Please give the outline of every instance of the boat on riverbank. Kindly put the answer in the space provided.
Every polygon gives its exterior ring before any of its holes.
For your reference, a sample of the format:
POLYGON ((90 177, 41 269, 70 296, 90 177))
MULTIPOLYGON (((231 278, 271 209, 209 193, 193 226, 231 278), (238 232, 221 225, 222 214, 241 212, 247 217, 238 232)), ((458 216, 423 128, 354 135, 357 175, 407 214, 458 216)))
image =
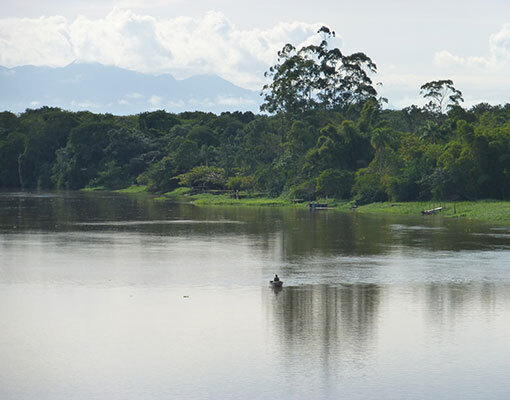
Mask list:
POLYGON ((309 204, 309 208, 311 211, 318 210, 326 210, 332 207, 328 207, 328 203, 322 203, 310 202, 309 204))
POLYGON ((434 209, 425 210, 421 211, 421 214, 424 215, 433 215, 444 210, 444 207, 443 207, 432 208, 434 209))

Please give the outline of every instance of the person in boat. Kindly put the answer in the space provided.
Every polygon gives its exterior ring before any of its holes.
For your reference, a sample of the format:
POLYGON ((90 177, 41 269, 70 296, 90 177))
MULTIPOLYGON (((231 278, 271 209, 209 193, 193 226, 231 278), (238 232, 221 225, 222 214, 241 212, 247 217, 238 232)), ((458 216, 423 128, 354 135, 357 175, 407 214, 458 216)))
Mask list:
POLYGON ((281 281, 280 280, 280 279, 276 273, 275 276, 273 280, 275 282, 281 281))

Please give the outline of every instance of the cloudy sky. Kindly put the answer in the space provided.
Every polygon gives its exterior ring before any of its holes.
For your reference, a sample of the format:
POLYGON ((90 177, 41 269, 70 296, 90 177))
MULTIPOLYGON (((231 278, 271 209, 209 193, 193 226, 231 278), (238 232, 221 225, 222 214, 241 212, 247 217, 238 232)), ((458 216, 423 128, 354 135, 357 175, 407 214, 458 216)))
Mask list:
POLYGON ((250 1, 236 0, 44 0, 0 0, 0 65, 11 67, 28 64, 37 65, 64 66, 76 60, 102 63, 150 73, 170 73, 179 78, 205 73, 216 74, 242 87, 259 90, 263 83, 263 73, 274 62, 276 52, 287 42, 300 45, 314 40, 314 34, 320 25, 326 25, 337 32, 336 45, 345 53, 363 51, 377 63, 379 70, 376 80, 383 83, 381 93, 388 97, 393 108, 419 103, 419 86, 425 82, 437 79, 453 79, 456 87, 463 92, 467 106, 483 101, 493 103, 510 103, 510 0, 393 0, 335 1, 268 0, 250 1))

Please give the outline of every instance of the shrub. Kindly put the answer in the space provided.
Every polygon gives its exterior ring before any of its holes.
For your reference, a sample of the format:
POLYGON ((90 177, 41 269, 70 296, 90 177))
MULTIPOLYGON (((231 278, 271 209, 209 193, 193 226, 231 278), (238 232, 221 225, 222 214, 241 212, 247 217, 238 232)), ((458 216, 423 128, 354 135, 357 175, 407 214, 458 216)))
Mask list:
POLYGON ((317 179, 316 189, 318 194, 325 196, 330 196, 340 198, 349 198, 353 184, 353 173, 345 170, 329 169, 322 172, 317 179))

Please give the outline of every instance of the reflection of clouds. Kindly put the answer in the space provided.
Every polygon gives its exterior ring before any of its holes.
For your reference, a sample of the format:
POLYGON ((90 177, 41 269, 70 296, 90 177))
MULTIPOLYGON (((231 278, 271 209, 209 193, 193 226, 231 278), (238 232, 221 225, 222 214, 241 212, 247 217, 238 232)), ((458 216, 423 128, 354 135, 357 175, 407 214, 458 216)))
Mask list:
POLYGON ((390 224, 389 227, 394 230, 399 231, 411 230, 416 231, 425 231, 432 230, 434 231, 446 229, 445 228, 444 226, 432 226, 414 225, 392 224, 390 224))
POLYGON ((473 235, 478 236, 489 236, 495 238, 510 239, 510 233, 473 233, 473 235))

